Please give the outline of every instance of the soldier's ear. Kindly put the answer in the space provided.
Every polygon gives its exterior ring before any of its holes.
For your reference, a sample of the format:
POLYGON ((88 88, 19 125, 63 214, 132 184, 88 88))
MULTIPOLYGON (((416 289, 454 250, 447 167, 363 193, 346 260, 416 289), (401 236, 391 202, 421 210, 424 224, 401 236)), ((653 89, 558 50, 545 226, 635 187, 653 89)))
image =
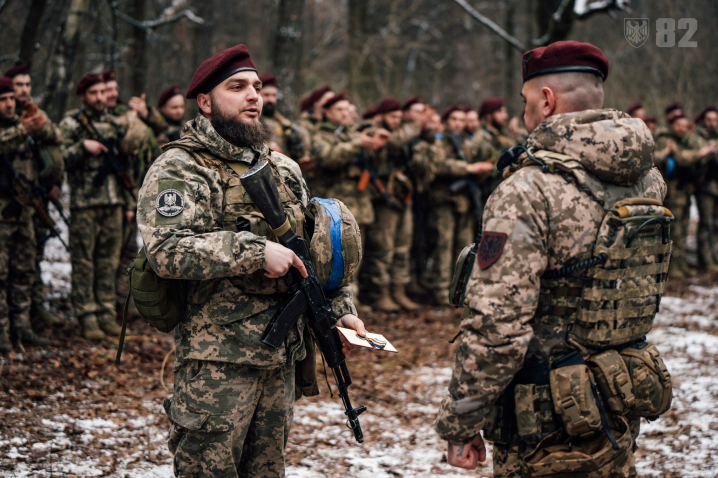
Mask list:
POLYGON ((211 99, 209 95, 201 93, 197 97, 197 103, 200 110, 204 116, 211 116, 212 110, 211 99))

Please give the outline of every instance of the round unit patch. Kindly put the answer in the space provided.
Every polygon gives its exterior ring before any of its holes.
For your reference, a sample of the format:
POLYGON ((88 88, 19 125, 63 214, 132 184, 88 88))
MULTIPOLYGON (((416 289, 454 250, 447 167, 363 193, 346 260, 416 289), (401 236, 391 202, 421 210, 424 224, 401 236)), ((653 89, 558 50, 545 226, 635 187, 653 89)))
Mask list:
POLYGON ((184 208, 184 199, 181 193, 175 189, 167 189, 158 194, 156 201, 156 209, 161 216, 170 217, 174 217, 180 214, 184 208))

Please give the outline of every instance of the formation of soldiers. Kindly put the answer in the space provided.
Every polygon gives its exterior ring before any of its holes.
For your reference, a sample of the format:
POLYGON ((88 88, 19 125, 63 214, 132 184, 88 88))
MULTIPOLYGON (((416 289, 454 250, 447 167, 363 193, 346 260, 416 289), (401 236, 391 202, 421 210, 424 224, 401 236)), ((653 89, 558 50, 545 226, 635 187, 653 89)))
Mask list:
MULTIPOLYGON (((420 307, 411 297, 429 298, 432 305, 449 305, 448 291, 455 259, 463 247, 473 242, 480 228, 483 203, 502 180, 495 166, 501 154, 527 137, 518 117, 510 118, 502 98, 486 98, 478 109, 456 102, 440 112, 416 95, 401 102, 389 97, 363 112, 361 120, 348 94, 333 91, 330 84, 314 89, 301 100, 299 117, 294 121, 280 114, 277 77, 261 75, 263 104, 262 119, 273 135, 268 147, 297 161, 313 196, 340 198, 353 213, 361 229, 365 259, 351 286, 359 312, 413 310, 420 307)), ((72 265, 72 303, 86 339, 100 340, 121 331, 116 319, 129 287, 125 271, 137 254, 136 195, 147 169, 164 144, 179 140, 185 114, 185 98, 179 87, 173 85, 161 93, 156 106, 149 106, 143 94, 122 103, 114 71, 86 74, 77 84, 76 93, 82 102, 82 108, 68 112, 57 126, 32 101, 32 77, 27 65, 17 65, 2 76, 0 147, 2 152, 0 250, 0 351, 11 350, 13 340, 41 346, 49 343, 31 330, 30 316, 50 325, 59 320, 45 308, 40 265, 47 240, 55 234, 26 197, 38 198, 41 209, 58 208, 69 224, 72 265), (65 175, 71 189, 70 218, 62 208, 60 189, 65 175), (23 177, 31 191, 21 192, 13 177, 23 177), (14 207, 19 195, 22 207, 14 207)), ((702 110, 691 123, 680 104, 674 102, 665 109, 665 126, 657 128, 658 119, 647 115, 643 105, 634 102, 627 113, 644 120, 656 139, 655 161, 670 187, 665 205, 678 217, 671 231, 675 246, 671 276, 684 277, 697 273, 685 260, 691 197, 695 197, 700 213, 698 233, 698 266, 705 271, 718 272, 718 112, 713 105, 702 110)))

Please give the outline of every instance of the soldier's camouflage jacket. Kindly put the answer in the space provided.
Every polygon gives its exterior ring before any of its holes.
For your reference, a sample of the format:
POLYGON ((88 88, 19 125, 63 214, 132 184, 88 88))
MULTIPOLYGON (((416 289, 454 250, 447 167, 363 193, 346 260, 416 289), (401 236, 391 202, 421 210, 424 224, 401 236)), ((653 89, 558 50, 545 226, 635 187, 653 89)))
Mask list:
POLYGON ((184 123, 181 121, 174 121, 164 116, 158 108, 149 106, 148 109, 148 118, 141 119, 151 128, 155 135, 157 143, 160 147, 169 142, 179 140, 182 127, 184 123))
POLYGON ((701 145, 698 137, 690 132, 681 137, 676 136, 670 129, 666 128, 657 133, 655 141, 655 156, 654 163, 666 177, 666 180, 669 184, 669 191, 680 190, 692 194, 697 179, 699 155, 698 151, 701 145), (667 162, 669 157, 673 157, 674 165, 673 170, 669 175, 667 162), (670 145, 673 151, 667 155, 664 150, 670 145))
MULTIPOLYGON (((527 359, 545 359, 548 363, 572 350, 565 340, 569 324, 542 319, 544 313, 539 305, 539 295, 552 293, 542 288, 541 276, 545 271, 557 269, 591 257, 599 226, 605 214, 601 206, 558 174, 547 171, 525 158, 520 168, 502 182, 488 200, 484 215, 484 233, 495 232, 507 235, 503 248, 493 264, 486 268, 474 267, 467 289, 468 315, 461 323, 462 334, 447 398, 442 403, 436 425, 439 435, 452 442, 465 443, 490 426, 496 401, 527 359)), ((542 122, 528 139, 528 146, 569 155, 581 164, 574 170, 576 179, 609 205, 627 197, 645 197, 664 200, 666 187, 659 171, 653 167, 654 141, 644 123, 616 110, 605 109, 555 115, 542 122)))
MULTIPOLYGON (((700 192, 707 193, 718 197, 718 158, 713 154, 705 158, 701 158, 701 162, 699 170, 699 188, 700 192)), ((702 144, 703 145, 711 145, 718 146, 718 129, 710 130, 701 125, 697 125, 695 132, 702 144)))
MULTIPOLYGON (((448 131, 443 135, 443 139, 437 141, 437 147, 442 151, 434 155, 434 180, 430 188, 430 199, 432 204, 453 204, 456 211, 460 213, 465 213, 469 211, 471 207, 471 203, 468 197, 464 193, 452 194, 449 189, 453 182, 468 175, 467 166, 467 162, 459 158, 457 151, 449 139, 448 131)), ((469 149, 467 141, 463 141, 462 148, 469 162, 474 162, 469 149)), ((485 160, 481 158, 478 160, 485 160)))
MULTIPOLYGON (((374 186, 370 184, 365 191, 357 191, 357 185, 363 170, 355 161, 356 155, 362 151, 359 133, 349 132, 343 127, 338 127, 325 121, 313 135, 312 153, 324 181, 324 196, 339 199, 350 209, 358 224, 363 225, 374 223, 375 217, 372 203, 373 191, 374 186)), ((376 168, 380 168, 377 155, 367 152, 367 156, 376 168)))
MULTIPOLYGON (((106 181, 99 187, 94 187, 93 180, 104 163, 104 154, 93 156, 85 150, 82 142, 86 139, 92 139, 91 135, 76 117, 76 113, 64 117, 59 125, 61 129, 66 150, 65 155, 65 162, 68 175, 68 182, 71 189, 71 209, 101 206, 123 205, 125 210, 135 210, 135 202, 131 194, 122 187, 115 175, 109 174, 106 181)), ((104 110, 100 112, 90 108, 83 108, 79 113, 85 113, 100 134, 107 140, 114 140, 119 147, 128 127, 128 123, 123 119, 114 117, 104 110)), ((118 154, 119 159, 126 169, 129 165, 122 155, 118 154)))
POLYGON ((273 134, 273 139, 279 146, 282 150, 282 153, 296 161, 307 155, 311 146, 311 136, 305 128, 294 123, 276 111, 273 116, 263 116, 262 119, 268 126, 273 134))
MULTIPOLYGON (((57 164, 47 165, 41 164, 41 158, 35 158, 27 141, 28 135, 37 142, 53 145, 59 144, 61 140, 61 130, 48 119, 43 127, 30 136, 16 114, 11 120, 0 119, 0 153, 5 156, 18 174, 22 174, 33 184, 39 182, 41 172, 47 167, 54 171, 62 166, 57 164)), ((12 198, 12 193, 8 191, 0 191, 0 210, 5 208, 12 198)), ((25 222, 30 219, 33 213, 33 208, 27 205, 23 210, 17 220, 25 222)), ((0 184, 4 186, 10 184, 11 180, 4 167, 0 167, 0 184)), ((7 220, 0 216, 0 221, 7 220)))
MULTIPOLYGON (((264 250, 267 240, 276 240, 258 210, 241 185, 238 174, 228 165, 233 162, 249 166, 260 160, 268 160, 279 179, 278 188, 295 231, 303 235, 303 210, 310 196, 297 164, 282 154, 272 152, 264 145, 259 149, 237 147, 227 142, 215 131, 209 120, 200 115, 195 120, 185 123, 181 140, 165 145, 165 152, 152 164, 138 197, 138 223, 151 267, 160 277, 187 280, 189 305, 185 318, 175 330, 176 356, 178 363, 191 359, 224 362, 268 368, 291 363, 304 358, 304 320, 300 319, 289 335, 284 348, 275 350, 261 343, 261 336, 271 318, 287 298, 288 287, 284 279, 269 279, 264 276, 265 257, 264 250)), ((337 317, 355 312, 348 284, 328 296, 337 317)))

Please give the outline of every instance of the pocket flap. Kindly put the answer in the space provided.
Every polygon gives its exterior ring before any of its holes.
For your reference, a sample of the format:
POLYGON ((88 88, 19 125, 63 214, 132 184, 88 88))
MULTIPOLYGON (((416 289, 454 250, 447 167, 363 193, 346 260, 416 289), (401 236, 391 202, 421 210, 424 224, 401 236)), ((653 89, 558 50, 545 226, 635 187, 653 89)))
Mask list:
POLYGON ((200 412, 191 411, 185 408, 181 409, 177 406, 176 402, 168 398, 165 400, 163 405, 168 416, 171 421, 189 430, 197 430, 201 428, 210 416, 210 413, 206 411, 200 412))

